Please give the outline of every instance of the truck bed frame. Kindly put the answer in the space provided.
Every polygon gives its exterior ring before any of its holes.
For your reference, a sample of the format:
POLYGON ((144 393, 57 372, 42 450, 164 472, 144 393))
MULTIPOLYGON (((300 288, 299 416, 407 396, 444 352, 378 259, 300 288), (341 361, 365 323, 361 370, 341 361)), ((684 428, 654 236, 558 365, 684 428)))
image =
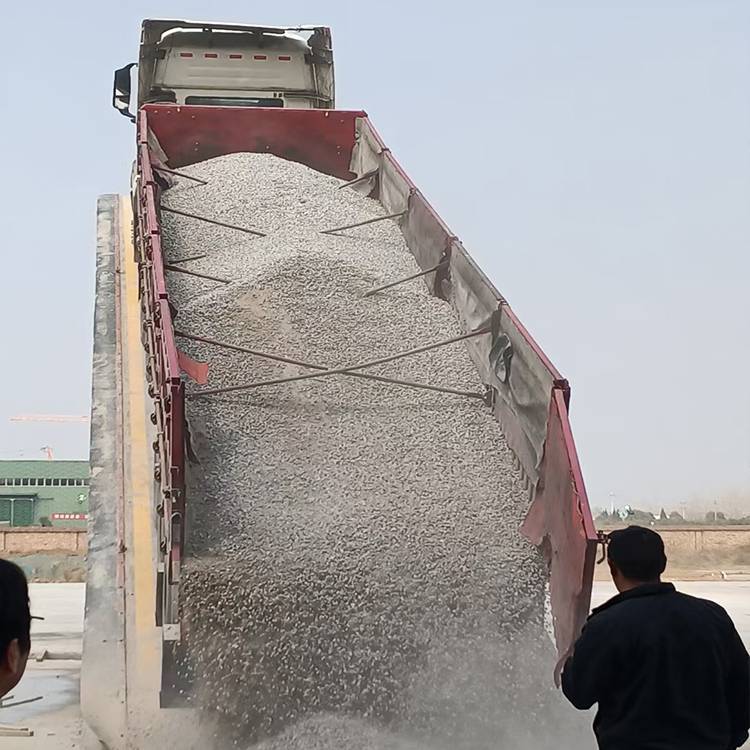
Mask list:
POLYGON ((465 332, 490 323, 493 336, 472 339, 468 347, 482 380, 490 389, 492 409, 523 472, 532 502, 521 532, 544 550, 550 565, 549 587, 556 646, 562 659, 577 636, 588 613, 597 540, 568 417, 571 390, 509 306, 402 169, 363 111, 256 109, 148 104, 140 109, 137 122, 137 167, 133 193, 134 241, 139 272, 143 343, 146 351, 148 390, 154 404, 154 478, 158 488, 155 509, 159 521, 156 620, 163 630, 164 653, 162 702, 169 706, 175 654, 180 642, 179 586, 186 530, 185 464, 189 439, 185 419, 185 389, 174 332, 173 311, 166 286, 160 220, 160 196, 167 183, 159 167, 174 169, 234 152, 271 153, 345 180, 361 179, 357 188, 377 198, 389 213, 405 211, 400 224, 408 246, 423 271, 449 258, 448 275, 434 291, 452 302, 465 332))

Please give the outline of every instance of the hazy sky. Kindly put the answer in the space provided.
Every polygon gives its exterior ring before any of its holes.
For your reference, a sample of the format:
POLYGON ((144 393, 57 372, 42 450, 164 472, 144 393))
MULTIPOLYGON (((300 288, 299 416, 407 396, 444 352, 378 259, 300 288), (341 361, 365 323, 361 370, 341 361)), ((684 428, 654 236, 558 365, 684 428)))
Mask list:
POLYGON ((141 18, 169 17, 277 24, 320 23, 333 26, 339 108, 365 108, 399 159, 503 293, 573 387, 572 420, 592 503, 623 502, 676 504, 691 497, 750 490, 750 420, 748 323, 750 319, 750 2, 631 0, 479 2, 278 2, 52 2, 48 0, 5 8, 0 100, 3 179, 0 185, 2 214, 0 456, 38 458, 41 445, 51 444, 57 457, 86 457, 87 427, 11 424, 7 417, 17 413, 86 414, 89 407, 96 195, 126 191, 134 148, 134 129, 110 107, 112 69, 136 58, 141 18))

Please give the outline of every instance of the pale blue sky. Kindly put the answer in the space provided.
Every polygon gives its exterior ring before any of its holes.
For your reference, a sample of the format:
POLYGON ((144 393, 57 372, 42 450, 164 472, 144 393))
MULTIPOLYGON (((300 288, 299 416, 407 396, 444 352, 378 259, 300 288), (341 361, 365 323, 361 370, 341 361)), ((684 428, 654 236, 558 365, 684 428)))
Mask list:
POLYGON ((14 4, 4 12, 1 114, 3 179, 1 184, 3 280, 0 298, 3 362, 0 396, 0 457, 40 457, 39 446, 51 444, 60 458, 86 456, 87 428, 9 424, 8 416, 21 412, 87 413, 89 397, 94 255, 94 205, 99 192, 126 192, 133 149, 133 128, 109 107, 112 69, 136 57, 140 19, 169 17, 266 23, 321 23, 333 26, 339 108, 365 108, 399 159, 498 286, 573 387, 572 420, 593 504, 607 504, 611 491, 623 502, 676 504, 691 497, 750 490, 750 399, 747 382, 750 260, 750 2, 720 0, 547 2, 287 2, 256 4, 225 0, 210 2, 46 2, 14 4))

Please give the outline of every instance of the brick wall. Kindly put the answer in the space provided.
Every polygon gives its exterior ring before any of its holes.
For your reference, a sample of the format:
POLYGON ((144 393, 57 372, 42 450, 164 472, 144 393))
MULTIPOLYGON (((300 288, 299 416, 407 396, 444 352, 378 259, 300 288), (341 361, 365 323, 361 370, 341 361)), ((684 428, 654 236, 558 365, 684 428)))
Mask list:
POLYGON ((0 528, 0 556, 6 556, 14 554, 31 554, 41 552, 48 552, 63 553, 73 555, 85 555, 87 547, 87 533, 85 529, 63 529, 31 527, 0 528))

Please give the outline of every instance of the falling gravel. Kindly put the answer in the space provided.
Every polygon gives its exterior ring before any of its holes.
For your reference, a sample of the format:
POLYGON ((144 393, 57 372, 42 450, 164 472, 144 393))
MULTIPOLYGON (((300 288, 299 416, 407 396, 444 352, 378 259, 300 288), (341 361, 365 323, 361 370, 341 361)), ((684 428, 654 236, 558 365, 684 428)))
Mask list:
MULTIPOLYGON (((546 570, 541 556, 518 533, 530 496, 499 426, 484 401, 340 375, 189 398, 188 416, 197 462, 188 471, 189 539, 181 593, 187 657, 184 668, 194 680, 194 702, 227 716, 252 748, 376 749, 559 747, 564 714, 549 679, 555 657, 543 623, 546 570)), ((384 215, 381 205, 302 165, 266 155, 236 154, 206 161, 185 170, 208 181, 204 187, 180 180, 164 194, 163 205, 266 233, 262 237, 165 212, 162 216, 167 257, 185 268, 231 281, 227 284, 168 271, 168 285, 181 331, 329 368, 375 359, 462 334, 450 303, 432 296, 423 280, 415 280, 363 299, 366 290, 418 270, 393 219, 331 235, 319 231, 384 215)), ((485 392, 463 342, 367 369, 367 373, 479 393, 485 392)), ((193 358, 211 363, 209 384, 189 386, 191 392, 302 375, 312 369, 181 339, 181 347, 193 358)))

